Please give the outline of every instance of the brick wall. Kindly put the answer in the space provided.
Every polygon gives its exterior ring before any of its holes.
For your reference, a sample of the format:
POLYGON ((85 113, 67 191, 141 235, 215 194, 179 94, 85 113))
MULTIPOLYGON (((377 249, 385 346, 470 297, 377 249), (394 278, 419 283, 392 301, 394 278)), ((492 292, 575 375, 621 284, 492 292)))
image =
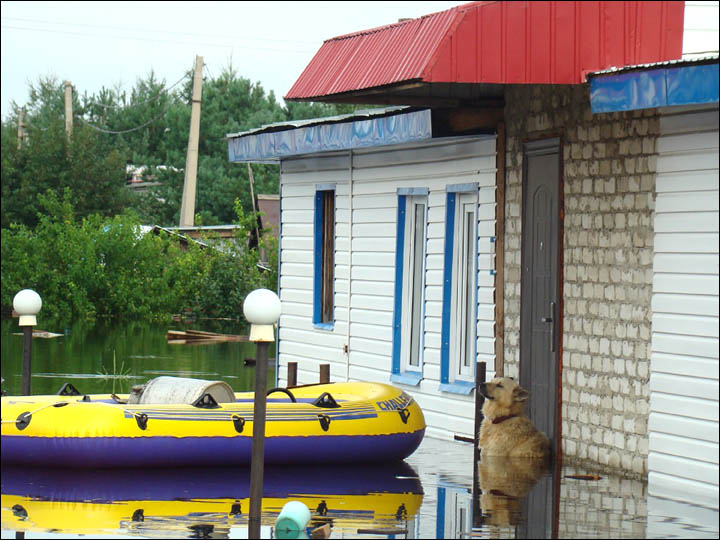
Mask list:
POLYGON ((562 454, 641 476, 647 473, 648 436, 647 425, 649 406, 650 312, 652 278, 655 148, 658 131, 657 110, 593 115, 590 110, 588 85, 556 86, 508 86, 505 112, 506 130, 505 315, 505 358, 507 375, 517 377, 519 359, 522 166, 523 140, 560 135, 563 144, 564 192, 564 246, 562 392, 562 454))

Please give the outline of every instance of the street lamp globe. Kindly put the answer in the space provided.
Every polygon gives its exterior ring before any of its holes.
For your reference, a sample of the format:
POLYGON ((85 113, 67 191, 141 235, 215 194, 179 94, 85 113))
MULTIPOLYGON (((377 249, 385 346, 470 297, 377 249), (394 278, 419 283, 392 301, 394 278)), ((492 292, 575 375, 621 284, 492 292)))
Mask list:
POLYGON ((273 325, 279 319, 281 312, 281 303, 276 293, 268 289, 256 289, 247 295, 243 304, 243 312, 247 321, 251 323, 251 329, 249 339, 251 341, 274 341, 273 325))
POLYGON ((41 310, 42 304, 42 300, 38 293, 30 289, 24 289, 16 294, 13 301, 13 308, 19 316, 19 326, 34 326, 37 324, 36 315, 41 310))

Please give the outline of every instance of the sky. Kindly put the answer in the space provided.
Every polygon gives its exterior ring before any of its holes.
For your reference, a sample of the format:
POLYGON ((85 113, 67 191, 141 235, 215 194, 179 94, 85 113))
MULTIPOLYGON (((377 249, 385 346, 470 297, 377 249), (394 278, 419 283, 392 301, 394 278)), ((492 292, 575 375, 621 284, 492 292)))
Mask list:
POLYGON ((29 83, 36 83, 42 77, 54 77, 59 81, 69 80, 80 95, 97 93, 102 87, 130 90, 140 78, 144 78, 152 71, 169 86, 177 82, 193 67, 196 55, 203 56, 206 76, 217 77, 225 67, 232 65, 239 75, 261 85, 268 92, 272 89, 280 102, 325 40, 339 35, 393 23, 402 18, 414 18, 465 3, 456 1, 278 2, 175 2, 69 2, 5 1, 1 2, 0 71, 2 118, 6 119, 12 110, 12 101, 21 106, 29 100, 29 83))

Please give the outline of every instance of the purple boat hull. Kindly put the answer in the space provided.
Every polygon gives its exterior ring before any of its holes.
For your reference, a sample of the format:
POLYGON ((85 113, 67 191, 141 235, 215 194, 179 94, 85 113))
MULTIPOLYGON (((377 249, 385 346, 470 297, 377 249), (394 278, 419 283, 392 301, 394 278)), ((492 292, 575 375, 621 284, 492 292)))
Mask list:
MULTIPOLYGON (((108 437, 29 437, 20 435, 3 437, 0 451, 3 464, 9 463, 37 466, 51 464, 68 467, 128 467, 151 466, 160 467, 233 465, 249 466, 251 455, 251 437, 108 437)), ((423 439, 424 429, 410 433, 368 436, 270 437, 265 440, 265 463, 273 465, 294 464, 305 464, 309 465, 337 463, 385 462, 401 460, 413 453, 423 439)))

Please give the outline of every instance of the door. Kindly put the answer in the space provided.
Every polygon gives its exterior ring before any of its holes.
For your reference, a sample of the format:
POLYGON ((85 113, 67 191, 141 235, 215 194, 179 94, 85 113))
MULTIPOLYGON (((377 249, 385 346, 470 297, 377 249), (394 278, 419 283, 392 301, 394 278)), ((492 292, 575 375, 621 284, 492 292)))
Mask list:
POLYGON ((557 428, 557 400, 559 389, 558 379, 561 305, 559 295, 559 258, 561 238, 560 233, 561 185, 560 168, 561 146, 558 138, 525 143, 524 150, 522 241, 521 314, 520 341, 520 384, 531 393, 526 410, 536 427, 549 437, 554 452, 559 448, 557 428))

